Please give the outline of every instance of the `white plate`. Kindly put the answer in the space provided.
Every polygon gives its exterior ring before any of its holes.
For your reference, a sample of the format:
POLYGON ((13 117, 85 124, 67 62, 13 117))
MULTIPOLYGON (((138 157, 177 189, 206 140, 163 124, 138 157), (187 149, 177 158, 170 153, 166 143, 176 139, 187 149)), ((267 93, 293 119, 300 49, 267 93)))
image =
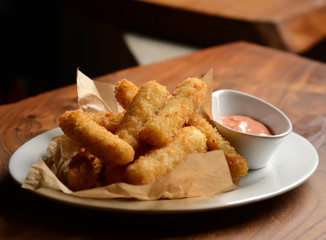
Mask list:
MULTIPOLYGON (((61 202, 77 206, 113 211, 147 213, 174 213, 195 212, 216 210, 239 206, 264 200, 284 193, 298 186, 307 180, 315 171, 318 165, 319 160, 318 155, 314 147, 304 138, 295 133, 290 133, 277 149, 273 155, 268 166, 262 169, 250 171, 249 174, 241 179, 239 188, 233 191, 226 193, 209 197, 201 197, 173 200, 142 201, 123 199, 92 199, 76 197, 52 190, 45 190, 38 193, 42 196, 61 202)), ((12 156, 9 163, 9 170, 11 175, 18 183, 22 184, 31 165, 41 157, 46 155, 45 151, 50 140, 55 136, 62 134, 61 129, 57 128, 46 132, 30 140, 20 147, 12 156)))

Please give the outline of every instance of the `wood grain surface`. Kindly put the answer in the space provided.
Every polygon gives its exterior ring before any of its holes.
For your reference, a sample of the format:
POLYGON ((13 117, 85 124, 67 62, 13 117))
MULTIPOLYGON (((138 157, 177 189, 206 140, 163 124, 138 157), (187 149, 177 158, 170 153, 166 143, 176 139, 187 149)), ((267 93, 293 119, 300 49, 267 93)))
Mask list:
MULTIPOLYGON (((192 1, 182 0, 178 1, 168 0, 143 0, 143 2, 182 10, 221 18, 252 23, 263 40, 267 45, 298 53, 306 51, 319 42, 326 38, 326 0, 314 0, 310 1, 302 0, 274 0, 270 1, 248 0, 239 1, 221 0, 217 1, 213 0, 198 0, 192 1)), ((233 31, 238 31, 238 29, 233 29, 233 31)))
POLYGON ((164 84, 171 90, 183 79, 190 76, 201 76, 212 68, 214 72, 214 89, 230 88, 255 95, 279 107, 291 120, 294 126, 294 131, 308 139, 315 147, 319 153, 320 163, 316 173, 302 185, 291 191, 268 200, 240 207, 218 211, 176 215, 159 215, 123 214, 99 211, 70 206, 39 197, 23 189, 9 177, 8 162, 14 151, 27 141, 43 132, 56 127, 59 115, 69 109, 77 108, 76 85, 69 86, 26 99, 13 104, 0 106, 0 137, 1 141, 0 154, 0 239, 207 239, 326 239, 326 233, 326 150, 326 65, 321 63, 280 51, 243 42, 238 42, 230 44, 205 49, 194 54, 145 66, 126 69, 97 78, 96 80, 114 83, 125 77, 139 85, 145 81, 154 80, 164 84))
POLYGON ((188 43, 213 45, 242 40, 253 42, 296 53, 302 53, 306 52, 326 38, 326 0, 267 0, 263 1, 257 0, 191 0, 144 0, 140 1, 125 1, 113 4, 105 1, 79 1, 70 5, 71 11, 81 13, 85 16, 106 19, 119 24, 124 27, 159 35, 164 38, 181 40, 188 43))

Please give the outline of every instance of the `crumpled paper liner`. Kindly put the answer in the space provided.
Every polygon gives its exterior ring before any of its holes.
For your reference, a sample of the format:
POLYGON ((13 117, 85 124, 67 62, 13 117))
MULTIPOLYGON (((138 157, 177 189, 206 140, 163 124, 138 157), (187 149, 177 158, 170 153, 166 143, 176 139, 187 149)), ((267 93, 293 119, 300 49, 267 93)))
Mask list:
MULTIPOLYGON (((30 169, 24 182, 22 187, 37 192, 45 188, 48 188, 76 196, 90 198, 132 198, 142 200, 171 199, 175 199, 200 196, 208 196, 232 190, 236 188, 232 181, 230 173, 223 151, 219 150, 202 153, 195 153, 187 155, 184 159, 180 161, 174 170, 153 183, 144 185, 133 185, 125 183, 118 183, 75 192, 72 191, 59 180, 64 177, 71 159, 79 150, 80 146, 64 135, 53 138, 49 144, 47 150, 48 157, 45 159, 40 158, 30 169)), ((106 111, 119 112, 123 110, 114 98, 114 85, 93 81, 78 70, 77 73, 77 86, 79 107, 84 111, 92 112, 97 111, 106 111)), ((204 103, 199 109, 199 113, 206 118, 211 118, 211 97, 212 69, 201 79, 207 83, 207 97, 204 103)))

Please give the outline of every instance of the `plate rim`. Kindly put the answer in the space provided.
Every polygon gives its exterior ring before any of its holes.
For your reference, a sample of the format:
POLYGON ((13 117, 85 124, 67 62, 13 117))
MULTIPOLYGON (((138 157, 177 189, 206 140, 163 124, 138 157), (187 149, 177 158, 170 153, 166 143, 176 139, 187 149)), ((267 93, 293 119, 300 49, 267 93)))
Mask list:
MULTIPOLYGON (((210 205, 202 207, 175 209, 174 208, 168 209, 145 209, 125 208, 110 206, 89 205, 89 198, 83 198, 66 194, 55 190, 51 190, 48 192, 43 192, 27 190, 47 199, 69 205, 98 210, 102 210, 114 212, 135 213, 158 214, 172 214, 189 213, 213 211, 242 206, 258 202, 278 196, 298 187, 310 178, 318 168, 319 162, 319 156, 317 151, 311 143, 307 139, 292 131, 289 136, 300 138, 304 141, 304 143, 310 147, 314 156, 314 165, 307 174, 303 176, 298 180, 280 190, 271 192, 260 197, 253 197, 244 201, 236 201, 229 204, 227 203, 223 205, 210 206, 210 205), (78 199, 77 203, 70 201, 71 197, 76 200, 78 199), (63 195, 63 198, 59 197, 63 195)), ((14 169, 13 162, 18 160, 14 159, 24 148, 38 139, 38 138, 47 137, 51 140, 53 136, 57 136, 62 132, 60 128, 55 128, 44 132, 34 137, 19 147, 12 155, 9 161, 8 167, 10 175, 15 181, 17 184, 22 185, 22 182, 17 177, 14 169)), ((96 202, 100 201, 113 201, 110 199, 92 199, 96 202)), ((169 200, 164 199, 162 200, 151 200, 154 201, 172 201, 181 200, 183 199, 169 200)), ((46 149, 43 149, 38 152, 41 153, 46 154, 46 149)), ((139 200, 122 199, 123 201, 141 201, 139 200)), ((217 195, 215 195, 207 197, 201 197, 210 199, 217 195)), ((121 201, 121 199, 113 199, 115 201, 121 201)), ((39 159, 35 159, 36 162, 39 159)))

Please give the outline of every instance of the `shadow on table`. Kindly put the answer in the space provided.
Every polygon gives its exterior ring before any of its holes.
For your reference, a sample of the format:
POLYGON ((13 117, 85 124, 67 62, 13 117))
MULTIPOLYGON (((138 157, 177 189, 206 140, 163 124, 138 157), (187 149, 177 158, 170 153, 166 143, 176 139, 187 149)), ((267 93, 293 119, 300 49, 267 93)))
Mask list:
POLYGON ((10 237, 14 239, 20 237, 38 239, 34 236, 49 236, 50 239, 75 237, 83 239, 92 239, 110 237, 140 239, 147 239, 171 237, 177 237, 200 234, 204 233, 208 234, 218 235, 220 230, 231 235, 241 234, 241 232, 234 232, 234 226, 238 229, 248 229, 252 226, 264 227, 265 222, 269 220, 265 216, 277 216, 277 212, 282 213, 286 212, 290 215, 281 217, 289 217, 295 209, 291 209, 293 199, 298 197, 301 192, 299 188, 277 197, 250 205, 217 211, 171 215, 139 214, 114 213, 87 209, 66 205, 55 202, 37 196, 20 188, 9 176, 0 186, 0 190, 3 194, 0 201, 2 207, 0 210, 0 224, 1 228, 0 237, 6 239, 10 237))

